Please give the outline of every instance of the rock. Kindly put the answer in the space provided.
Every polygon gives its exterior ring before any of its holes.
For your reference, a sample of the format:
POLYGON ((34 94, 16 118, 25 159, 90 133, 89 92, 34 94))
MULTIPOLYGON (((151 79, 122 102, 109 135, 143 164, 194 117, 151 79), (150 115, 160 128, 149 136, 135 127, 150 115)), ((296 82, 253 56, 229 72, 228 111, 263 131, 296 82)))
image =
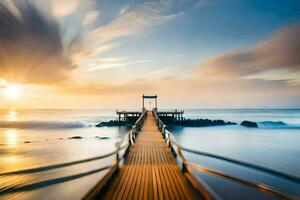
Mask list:
POLYGON ((32 143, 30 141, 26 141, 23 143, 32 143))
POLYGON ((96 136, 97 139, 111 139, 109 137, 105 136, 102 137, 96 136))
POLYGON ((267 127, 280 127, 287 126, 287 124, 281 121, 261 121, 263 122, 259 122, 259 124, 267 127))
POLYGON ((238 123, 228 121, 220 120, 201 119, 191 119, 183 118, 183 120, 175 120, 174 122, 174 118, 169 116, 160 116, 160 118, 165 125, 175 125, 189 127, 203 127, 216 126, 235 125, 238 123))
POLYGON ((219 120, 201 119, 185 119, 182 121, 178 121, 174 124, 189 127, 202 127, 217 126, 234 125, 236 125, 236 123, 232 122, 227 122, 223 120, 219 120))
POLYGON ((106 127, 104 126, 108 127, 112 127, 126 125, 122 123, 124 122, 120 122, 116 120, 111 120, 107 122, 101 122, 95 126, 98 127, 106 127))
POLYGON ((80 136, 74 136, 69 138, 67 139, 84 139, 80 136))
POLYGON ((132 116, 134 117, 127 117, 127 121, 109 120, 111 121, 105 122, 101 122, 96 125, 96 127, 113 127, 122 126, 126 126, 130 127, 133 126, 138 119, 140 117, 136 116, 132 116))
POLYGON ((255 122, 247 121, 243 121, 241 124, 242 126, 247 127, 254 128, 258 128, 258 124, 255 122))

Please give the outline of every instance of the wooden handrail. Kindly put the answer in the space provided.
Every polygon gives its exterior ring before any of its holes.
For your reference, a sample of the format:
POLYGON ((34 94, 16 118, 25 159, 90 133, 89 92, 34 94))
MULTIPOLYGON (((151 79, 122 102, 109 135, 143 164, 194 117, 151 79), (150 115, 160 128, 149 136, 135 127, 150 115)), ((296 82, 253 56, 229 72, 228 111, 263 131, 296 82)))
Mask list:
MULTIPOLYGON (((174 156, 179 158, 182 164, 182 172, 190 177, 195 180, 199 180, 193 176, 192 171, 188 168, 192 168, 202 172, 211 174, 212 175, 235 181, 242 184, 264 191, 285 199, 299 200, 299 198, 293 195, 276 188, 269 186, 264 184, 256 183, 233 176, 214 170, 204 167, 192 162, 188 162, 183 155, 182 151, 184 151, 195 154, 213 158, 225 161, 235 164, 250 168, 270 174, 274 176, 278 176, 286 178, 289 180, 299 183, 300 182, 300 178, 295 176, 290 175, 270 169, 252 164, 213 154, 210 153, 193 150, 183 147, 176 142, 175 138, 172 133, 168 131, 162 121, 158 116, 156 110, 152 112, 158 128, 174 156), (177 153, 173 146, 177 147, 177 153)), ((213 193, 210 195, 208 195, 207 199, 219 199, 219 197, 206 185, 205 192, 213 193)), ((203 187, 199 188, 195 188, 201 190, 200 192, 203 192, 203 187)))

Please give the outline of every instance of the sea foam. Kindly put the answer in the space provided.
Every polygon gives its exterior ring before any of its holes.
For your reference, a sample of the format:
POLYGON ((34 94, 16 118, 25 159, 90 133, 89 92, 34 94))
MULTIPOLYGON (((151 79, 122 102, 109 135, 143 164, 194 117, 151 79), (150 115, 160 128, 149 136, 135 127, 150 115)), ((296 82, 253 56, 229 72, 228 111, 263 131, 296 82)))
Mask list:
POLYGON ((86 123, 77 121, 69 122, 49 121, 0 121, 0 128, 10 128, 29 129, 68 129, 79 128, 83 128, 88 126, 86 123))
POLYGON ((300 128, 300 125, 296 124, 288 124, 284 122, 280 121, 261 121, 263 122, 258 122, 259 129, 260 128, 292 128, 296 129, 300 128))

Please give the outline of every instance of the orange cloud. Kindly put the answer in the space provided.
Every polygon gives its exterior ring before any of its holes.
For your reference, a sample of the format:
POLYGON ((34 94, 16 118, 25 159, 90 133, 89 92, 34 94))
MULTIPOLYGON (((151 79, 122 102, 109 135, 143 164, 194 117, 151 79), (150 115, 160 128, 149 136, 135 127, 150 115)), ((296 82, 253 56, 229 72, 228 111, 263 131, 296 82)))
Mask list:
POLYGON ((294 24, 283 28, 273 34, 267 39, 249 48, 236 50, 236 51, 229 52, 219 56, 214 57, 201 64, 197 70, 198 73, 213 77, 241 77, 270 70, 281 69, 286 69, 292 71, 300 71, 300 42, 299 38, 300 32, 300 24, 294 24))

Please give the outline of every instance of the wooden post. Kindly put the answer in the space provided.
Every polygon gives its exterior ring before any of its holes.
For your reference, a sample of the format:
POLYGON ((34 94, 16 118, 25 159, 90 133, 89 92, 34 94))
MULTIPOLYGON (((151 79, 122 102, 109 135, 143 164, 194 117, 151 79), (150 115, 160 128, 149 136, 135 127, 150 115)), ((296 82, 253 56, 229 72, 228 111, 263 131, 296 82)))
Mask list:
POLYGON ((178 153, 182 160, 182 172, 183 174, 187 172, 188 172, 187 166, 185 162, 186 162, 185 158, 184 158, 180 148, 178 146, 178 153))
POLYGON ((172 116, 174 125, 175 123, 175 118, 173 113, 172 116))
POLYGON ((117 151, 116 156, 116 160, 118 166, 119 164, 120 159, 119 156, 120 144, 118 141, 116 144, 117 151))
POLYGON ((143 101, 143 105, 142 103, 143 107, 142 105, 142 110, 143 112, 145 108, 144 103, 144 93, 142 97, 143 101))
POLYGON ((157 111, 157 95, 155 95, 155 108, 157 111))

